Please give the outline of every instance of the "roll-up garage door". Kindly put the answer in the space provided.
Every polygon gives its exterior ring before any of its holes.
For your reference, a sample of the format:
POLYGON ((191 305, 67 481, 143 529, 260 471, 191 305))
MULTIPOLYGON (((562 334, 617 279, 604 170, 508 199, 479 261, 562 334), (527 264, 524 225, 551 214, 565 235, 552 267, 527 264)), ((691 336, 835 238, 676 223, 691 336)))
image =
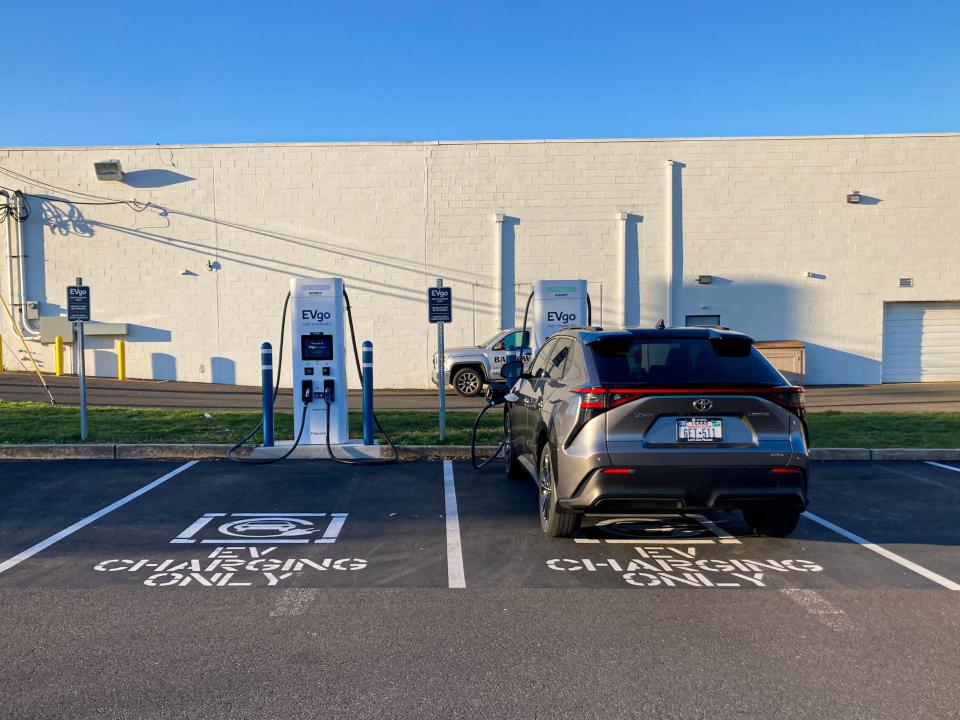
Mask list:
POLYGON ((882 382, 960 381, 960 302, 931 302, 901 303, 885 303, 884 310, 882 382))

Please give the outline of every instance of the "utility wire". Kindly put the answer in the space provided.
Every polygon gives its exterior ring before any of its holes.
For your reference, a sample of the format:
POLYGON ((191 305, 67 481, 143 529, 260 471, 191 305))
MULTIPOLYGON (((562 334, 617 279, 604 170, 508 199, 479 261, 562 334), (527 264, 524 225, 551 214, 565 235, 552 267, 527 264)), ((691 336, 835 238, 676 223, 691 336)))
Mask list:
POLYGON ((58 186, 52 184, 9 169, 4 167, 0 166, 0 173, 4 174, 15 179, 34 185, 44 187, 71 195, 81 196, 93 200, 112 200, 112 198, 107 198, 83 192, 83 191, 69 189, 58 186))
POLYGON ((48 201, 79 205, 116 205, 121 204, 126 205, 136 212, 142 212, 152 204, 135 200, 118 200, 95 195, 76 190, 66 189, 0 166, 0 173, 25 183, 71 195, 88 198, 84 201, 73 200, 62 198, 58 198, 44 195, 30 194, 30 196, 48 201))
POLYGON ((16 201, 13 205, 9 200, 0 207, 0 222, 5 221, 8 217, 12 217, 16 222, 22 223, 30 216, 32 209, 24 193, 20 190, 15 190, 1 186, 0 188, 12 194, 16 201))

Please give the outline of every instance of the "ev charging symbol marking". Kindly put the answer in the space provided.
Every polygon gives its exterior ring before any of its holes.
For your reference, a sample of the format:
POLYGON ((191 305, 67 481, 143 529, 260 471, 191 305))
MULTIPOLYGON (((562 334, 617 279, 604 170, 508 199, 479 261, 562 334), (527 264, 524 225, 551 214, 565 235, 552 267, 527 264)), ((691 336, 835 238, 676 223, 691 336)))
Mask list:
POLYGON ((316 519, 328 517, 328 513, 206 513, 196 520, 172 540, 170 544, 191 544, 195 543, 224 545, 279 544, 330 544, 336 542, 349 513, 329 513, 329 522, 324 523, 316 519), (212 533, 211 522, 218 518, 224 518, 212 533), (211 537, 198 537, 198 535, 215 535, 211 537))

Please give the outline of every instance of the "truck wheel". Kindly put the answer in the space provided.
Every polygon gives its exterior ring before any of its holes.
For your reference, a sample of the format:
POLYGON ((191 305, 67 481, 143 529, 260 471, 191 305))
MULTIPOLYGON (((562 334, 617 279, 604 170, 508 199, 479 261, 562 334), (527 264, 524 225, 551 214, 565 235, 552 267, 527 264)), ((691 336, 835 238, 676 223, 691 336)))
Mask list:
POLYGON ((472 397, 480 394, 483 387, 483 380, 478 371, 472 367, 460 368, 455 372, 452 378, 452 383, 454 388, 459 395, 466 397, 472 397))
POLYGON ((578 513, 562 513, 559 509, 556 496, 556 486, 549 448, 549 444, 545 444, 541 451, 538 478, 540 521, 543 532, 550 537, 569 538, 573 536, 580 526, 582 515, 578 513))
POLYGON ((757 536, 776 537, 785 538, 792 533, 798 524, 800 514, 800 510, 744 510, 743 514, 747 525, 757 536))

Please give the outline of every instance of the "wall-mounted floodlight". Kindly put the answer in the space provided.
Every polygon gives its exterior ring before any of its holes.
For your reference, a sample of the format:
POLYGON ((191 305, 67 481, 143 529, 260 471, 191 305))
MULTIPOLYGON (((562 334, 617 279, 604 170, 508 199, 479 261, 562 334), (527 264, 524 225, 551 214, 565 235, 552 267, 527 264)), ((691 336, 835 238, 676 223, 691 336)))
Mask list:
POLYGON ((696 283, 703 285, 711 284, 713 279, 711 275, 699 275, 696 279, 696 283))
POLYGON ((848 203, 853 204, 860 204, 862 197, 858 190, 854 190, 849 194, 847 194, 846 199, 848 203))
POLYGON ((119 160, 113 159, 94 163, 94 166, 97 179, 103 181, 120 181, 123 177, 123 171, 119 160))

